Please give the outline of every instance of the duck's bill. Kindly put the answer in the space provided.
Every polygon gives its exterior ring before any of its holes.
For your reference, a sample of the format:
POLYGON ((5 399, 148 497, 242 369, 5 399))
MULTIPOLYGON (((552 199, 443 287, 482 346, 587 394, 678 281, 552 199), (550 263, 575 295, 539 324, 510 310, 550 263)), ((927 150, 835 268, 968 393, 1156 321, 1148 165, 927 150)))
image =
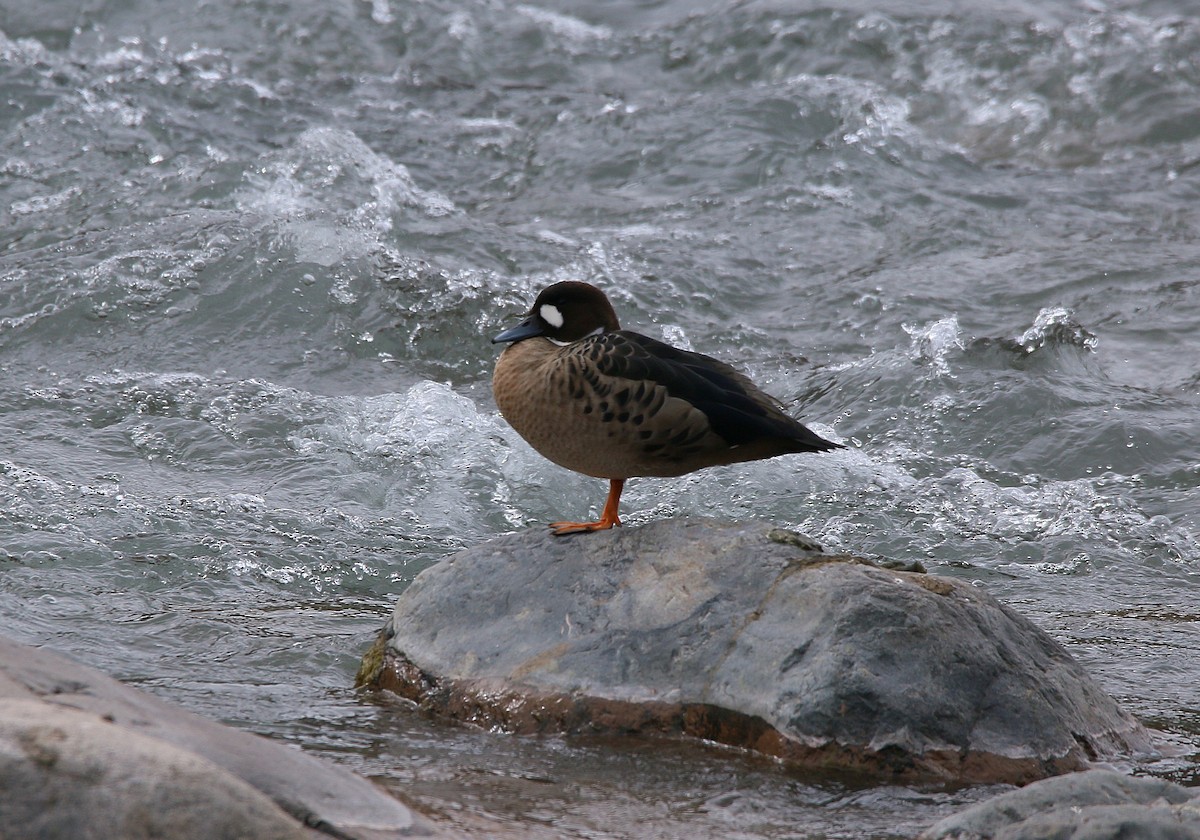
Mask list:
POLYGON ((502 332, 492 338, 492 343, 510 343, 542 334, 544 330, 543 324, 537 315, 531 315, 516 326, 502 332))

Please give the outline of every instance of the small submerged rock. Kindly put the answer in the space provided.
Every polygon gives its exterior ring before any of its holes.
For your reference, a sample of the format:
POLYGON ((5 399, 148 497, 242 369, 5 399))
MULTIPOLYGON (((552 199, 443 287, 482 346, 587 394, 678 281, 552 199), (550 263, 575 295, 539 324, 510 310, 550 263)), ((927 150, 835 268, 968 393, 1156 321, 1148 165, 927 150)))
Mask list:
POLYGON ((1200 837, 1200 793, 1161 779, 1128 777, 1110 770, 1092 770, 1040 781, 1021 789, 996 796, 939 822, 921 835, 921 840, 1040 840, 1046 838, 1086 838, 1090 840, 1120 840, 1125 837, 1143 840, 1182 840, 1200 837))
POLYGON ((563 539, 535 530, 508 535, 456 554, 420 574, 401 597, 378 645, 364 659, 359 683, 386 689, 448 717, 521 733, 591 731, 681 734, 755 750, 798 765, 864 771, 887 776, 1023 783, 1083 767, 1092 759, 1150 749, 1147 732, 1096 685, 1063 648, 1027 620, 968 583, 918 572, 881 568, 857 557, 824 553, 810 540, 759 524, 672 520, 563 539))

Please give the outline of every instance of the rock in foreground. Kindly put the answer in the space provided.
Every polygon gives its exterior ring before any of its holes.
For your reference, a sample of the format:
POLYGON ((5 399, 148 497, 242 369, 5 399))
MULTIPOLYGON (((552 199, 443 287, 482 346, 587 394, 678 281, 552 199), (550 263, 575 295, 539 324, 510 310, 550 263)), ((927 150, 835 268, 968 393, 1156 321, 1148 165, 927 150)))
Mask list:
POLYGON ((452 556, 419 575, 400 599, 381 642, 364 660, 360 682, 391 690, 445 716, 515 731, 610 731, 678 733, 756 750, 799 765, 861 770, 893 777, 933 776, 968 781, 1024 782, 1084 767, 1089 759, 1150 749, 1147 733, 1092 681, 1062 647, 1025 619, 968 583, 919 573, 887 570, 849 556, 825 554, 801 538, 760 525, 674 520, 568 538, 553 538, 538 530, 509 535, 452 556))
POLYGON ((241 838, 245 840, 333 837, 361 840, 388 840, 432 836, 427 822, 366 779, 287 746, 204 719, 55 654, 0 638, 0 837, 89 838, 241 838))
POLYGON ((259 840, 303 840, 311 835, 272 801, 245 782, 195 754, 131 731, 121 731, 95 715, 37 701, 0 699, 0 743, 6 747, 0 757, 0 781, 5 795, 0 814, 5 836, 58 838, 79 837, 244 837, 259 840), (95 834, 95 825, 104 825, 103 833, 95 834))
POLYGON ((1024 788, 997 796, 941 821, 921 835, 921 840, 1041 840, 1045 838, 1086 838, 1090 840, 1121 840, 1126 837, 1141 840, 1197 840, 1200 836, 1200 791, 1191 790, 1161 779, 1128 777, 1110 770, 1092 770, 1037 782, 1024 788))

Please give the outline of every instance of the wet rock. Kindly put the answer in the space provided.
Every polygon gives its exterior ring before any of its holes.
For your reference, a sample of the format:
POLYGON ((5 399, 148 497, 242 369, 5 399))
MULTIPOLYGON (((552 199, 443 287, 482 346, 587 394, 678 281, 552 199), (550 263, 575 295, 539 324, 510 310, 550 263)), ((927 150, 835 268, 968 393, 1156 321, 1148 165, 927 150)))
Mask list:
POLYGON ((287 746, 201 718, 58 655, 0 638, 0 792, 0 837, 206 837, 275 838, 332 836, 370 840, 430 836, 429 826, 398 801, 363 778, 287 746))
POLYGON ((673 520, 568 538, 552 538, 539 529, 502 537, 452 556, 420 574, 400 599, 379 644, 365 657, 359 681, 394 692, 442 715, 517 732, 606 731, 676 733, 757 750, 800 765, 862 770, 891 777, 930 776, 972 781, 1024 782, 1081 768, 1092 758, 1150 749, 1147 733, 1091 680, 1066 652, 1033 624, 968 583, 911 571, 884 569, 852 556, 825 554, 803 537, 787 538, 763 525, 673 520))
POLYGON ((1200 792, 1159 779, 1129 777, 1110 770, 1093 770, 1040 781, 1021 789, 1000 795, 943 820, 921 835, 921 840, 1084 840, 1119 840, 1124 837, 1145 840, 1200 840, 1200 792))
POLYGON ((237 837, 288 840, 302 840, 310 835, 270 799, 241 780, 204 759, 159 740, 123 730, 97 716, 33 700, 0 700, 0 788, 5 792, 0 809, 0 831, 6 836, 44 837, 91 837, 95 826, 102 825, 107 837, 136 838, 167 837, 212 838, 237 837))

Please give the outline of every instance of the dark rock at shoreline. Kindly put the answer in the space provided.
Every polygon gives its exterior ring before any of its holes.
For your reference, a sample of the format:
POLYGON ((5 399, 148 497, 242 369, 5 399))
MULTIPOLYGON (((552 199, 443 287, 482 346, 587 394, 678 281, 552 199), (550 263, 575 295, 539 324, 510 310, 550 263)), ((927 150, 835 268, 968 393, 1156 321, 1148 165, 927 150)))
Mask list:
POLYGON ((1200 840, 1200 790, 1188 789, 1161 779, 1129 777, 1110 770, 1092 770, 1040 781, 982 802, 939 822, 921 835, 921 840, 1043 840, 1050 837, 1066 840, 1120 840, 1125 837, 1143 840, 1200 840))
POLYGON ((539 529, 508 535, 455 554, 421 574, 401 597, 378 646, 365 657, 360 682, 393 691, 441 715, 516 732, 599 731, 682 734, 761 751, 799 765, 865 771, 891 778, 928 777, 1021 783, 1085 767, 1090 759, 1151 749, 1147 732, 1096 685, 1066 651, 1037 627, 969 583, 910 571, 885 569, 851 556, 823 554, 805 538, 759 524, 673 520, 567 538, 552 538, 539 529))
POLYGON ((0 833, 0 837, 65 837, 117 838, 162 837, 262 839, 335 837, 379 840, 431 836, 426 822, 368 780, 290 747, 210 721, 120 683, 99 672, 58 655, 0 638, 0 833))

